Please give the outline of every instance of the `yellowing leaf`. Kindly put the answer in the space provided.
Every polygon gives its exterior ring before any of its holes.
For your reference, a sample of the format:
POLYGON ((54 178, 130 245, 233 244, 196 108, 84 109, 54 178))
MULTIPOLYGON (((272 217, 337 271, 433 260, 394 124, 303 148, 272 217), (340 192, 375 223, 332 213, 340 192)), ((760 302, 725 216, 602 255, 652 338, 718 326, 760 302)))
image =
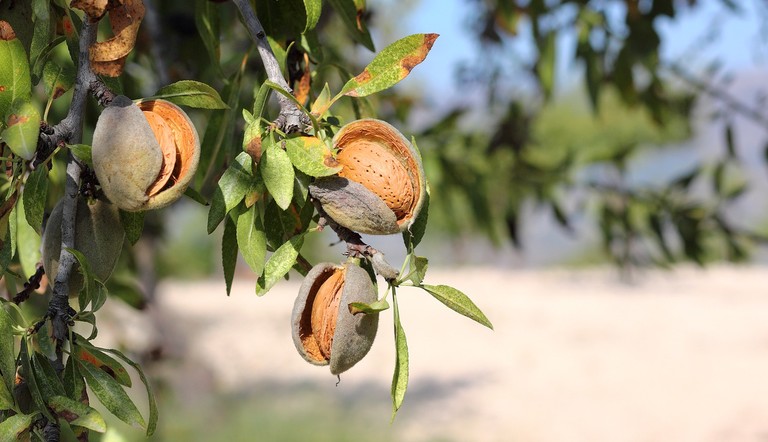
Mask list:
POLYGON ((415 34, 399 40, 388 46, 378 54, 370 64, 358 75, 347 82, 337 96, 345 95, 355 97, 363 97, 391 87, 409 75, 413 68, 422 62, 426 57, 439 34, 415 34))

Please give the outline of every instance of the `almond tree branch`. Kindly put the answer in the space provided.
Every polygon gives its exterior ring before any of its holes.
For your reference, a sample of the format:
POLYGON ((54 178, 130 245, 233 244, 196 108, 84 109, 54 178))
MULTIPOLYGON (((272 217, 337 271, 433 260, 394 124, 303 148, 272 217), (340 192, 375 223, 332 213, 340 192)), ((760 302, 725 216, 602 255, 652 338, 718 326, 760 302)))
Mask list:
MULTIPOLYGON (((282 73, 278 62, 267 40, 265 32, 249 0, 233 0, 241 15, 248 31, 256 45, 269 80, 277 84, 287 92, 292 93, 291 89, 282 73)), ((287 98, 277 93, 280 109, 280 113, 275 122, 279 129, 287 133, 302 131, 310 124, 309 118, 305 115, 287 98)))

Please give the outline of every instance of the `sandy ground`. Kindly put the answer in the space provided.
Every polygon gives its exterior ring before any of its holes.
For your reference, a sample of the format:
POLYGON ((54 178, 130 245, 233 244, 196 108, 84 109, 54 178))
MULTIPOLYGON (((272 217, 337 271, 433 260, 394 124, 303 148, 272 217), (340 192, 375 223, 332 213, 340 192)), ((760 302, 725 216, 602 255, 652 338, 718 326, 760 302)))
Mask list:
MULTIPOLYGON (((638 284, 621 284, 613 270, 546 270, 430 269, 427 282, 450 284, 468 293, 494 323, 494 332, 450 311, 421 290, 403 289, 398 297, 411 355, 409 394, 391 431, 393 440, 530 441, 768 441, 768 267, 719 267, 706 270, 688 268, 644 274, 638 284)), ((165 318, 157 331, 183 364, 198 370, 194 383, 218 392, 258 391, 259 385, 312 386, 328 397, 352 396, 366 390, 366 401, 355 402, 355 407, 373 406, 382 421, 388 420, 390 382, 394 358, 391 313, 383 314, 376 343, 368 357, 343 376, 340 386, 325 368, 310 366, 297 355, 290 338, 289 315, 299 282, 283 282, 262 299, 253 295, 253 281, 239 280, 227 299, 222 282, 168 283, 161 286, 155 317, 165 318)), ((118 333, 122 343, 140 345, 154 325, 139 322, 118 333)), ((109 311, 122 323, 131 324, 127 313, 115 307, 109 311)), ((277 389, 268 394, 291 395, 291 388, 277 389)))

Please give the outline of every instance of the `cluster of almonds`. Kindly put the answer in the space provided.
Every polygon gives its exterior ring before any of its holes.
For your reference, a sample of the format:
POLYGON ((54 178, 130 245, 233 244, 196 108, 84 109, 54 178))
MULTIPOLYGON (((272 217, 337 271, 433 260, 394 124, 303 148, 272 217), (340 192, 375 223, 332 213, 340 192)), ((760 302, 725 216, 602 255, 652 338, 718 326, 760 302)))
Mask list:
MULTIPOLYGON (((337 152, 336 160, 344 167, 337 175, 317 179, 309 187, 310 195, 320 203, 324 212, 338 224, 353 231, 370 234, 394 234, 408 229, 416 219, 423 203, 426 192, 425 178, 419 154, 403 135, 388 123, 373 119, 362 119, 343 126, 332 141, 337 152)), ((377 292, 370 274, 360 267, 356 260, 351 259, 339 266, 329 263, 321 263, 312 268, 302 284, 292 312, 293 340, 300 355, 314 365, 329 365, 332 374, 338 374, 349 369, 368 353, 374 340, 378 324, 378 314, 350 313, 349 304, 357 302, 369 304, 377 300, 377 292)))
MULTIPOLYGON (((92 150, 93 167, 107 201, 97 199, 91 205, 79 197, 77 205, 75 249, 81 252, 88 261, 95 276, 105 282, 112 273, 119 257, 125 236, 118 209, 126 211, 141 211, 162 208, 179 199, 185 192, 196 170, 200 155, 199 137, 190 119, 179 107, 165 100, 149 100, 136 103, 124 96, 117 96, 100 115, 93 135, 92 150)), ((42 252, 44 269, 50 280, 56 279, 61 246, 62 200, 54 209, 44 230, 42 252)), ((70 295, 75 295, 83 288, 83 280, 79 272, 74 272, 69 285, 70 295)))
MULTIPOLYGON (((186 190, 198 166, 200 154, 199 137, 188 116, 177 106, 163 99, 135 102, 124 96, 117 96, 100 116, 93 135, 92 150, 93 167, 107 201, 97 200, 93 205, 78 199, 75 248, 84 254, 97 278, 105 282, 116 265, 125 237, 118 210, 143 211, 165 207, 180 198, 186 190)), ((342 127, 333 139, 337 162, 343 167, 337 175, 317 179, 309 187, 310 195, 320 203, 326 215, 339 225, 355 232, 382 235, 398 233, 408 229, 416 219, 426 194, 425 177, 419 154, 403 135, 388 123, 373 119, 361 119, 342 127)), ((341 265, 322 263, 313 267, 304 280, 292 312, 293 339, 299 353, 313 365, 329 365, 332 374, 344 372, 364 357, 370 349, 376 334, 379 319, 376 314, 351 314, 348 305, 357 302, 369 304, 377 300, 377 292, 373 279, 353 258, 341 265)), ((43 236, 43 263, 49 278, 55 278, 60 253, 62 206, 60 201, 49 219, 43 236)), ((76 272, 70 283, 70 295, 77 294, 83 287, 82 277, 76 272)))

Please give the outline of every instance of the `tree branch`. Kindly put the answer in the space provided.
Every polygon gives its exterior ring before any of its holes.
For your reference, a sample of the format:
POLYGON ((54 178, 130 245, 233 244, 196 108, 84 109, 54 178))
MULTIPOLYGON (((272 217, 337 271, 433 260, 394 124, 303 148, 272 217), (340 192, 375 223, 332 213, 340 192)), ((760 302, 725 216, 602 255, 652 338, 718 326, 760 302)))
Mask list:
MULTIPOLYGON (((287 92, 292 93, 292 90, 286 81, 281 70, 278 62, 267 40, 265 32, 249 0, 233 0, 241 15, 248 31, 255 43, 269 80, 277 84, 287 92)), ((274 123, 282 130, 287 133, 302 131, 310 124, 309 118, 305 115, 287 98, 279 94, 277 98, 280 106, 280 113, 274 123)))
MULTIPOLYGON (((48 316, 51 321, 54 339, 56 343, 56 360, 53 367, 63 371, 63 345, 67 338, 72 312, 68 302, 69 288, 69 280, 77 259, 67 250, 75 247, 75 225, 81 168, 70 152, 67 167, 67 174, 63 199, 62 240, 58 271, 53 286, 53 294, 48 306, 48 316)), ((88 94, 94 84, 100 83, 90 67, 89 48, 96 40, 97 23, 93 23, 86 17, 83 24, 79 46, 79 54, 78 67, 72 102, 67 117, 53 128, 54 136, 59 136, 73 143, 81 143, 82 137, 83 121, 88 94)))
POLYGON ((318 224, 320 231, 327 225, 336 233, 340 240, 346 243, 347 248, 346 255, 352 257, 364 257, 370 260, 375 272, 388 281, 395 280, 399 273, 396 269, 386 262, 384 254, 364 242, 360 234, 340 225, 331 218, 323 209, 318 200, 311 199, 320 217, 318 224))

